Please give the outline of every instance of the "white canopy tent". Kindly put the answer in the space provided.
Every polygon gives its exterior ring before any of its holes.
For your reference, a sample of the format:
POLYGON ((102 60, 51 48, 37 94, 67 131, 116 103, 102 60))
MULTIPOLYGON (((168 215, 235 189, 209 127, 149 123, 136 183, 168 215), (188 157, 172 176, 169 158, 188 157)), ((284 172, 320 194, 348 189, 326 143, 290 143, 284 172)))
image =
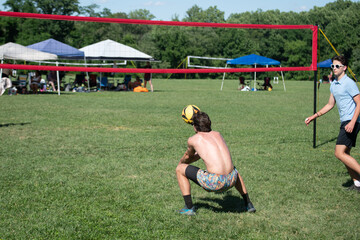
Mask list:
MULTIPOLYGON (((1 64, 3 64, 3 60, 6 59, 16 60, 33 61, 53 60, 57 60, 57 56, 53 54, 43 52, 26 47, 15 43, 10 42, 0 46, 0 52, 1 64)), ((2 76, 2 67, 0 70, 0 76, 2 76)))
POLYGON ((109 39, 102 41, 86 46, 78 50, 84 51, 86 59, 94 59, 98 60, 102 59, 107 60, 122 60, 145 61, 149 61, 154 60, 153 57, 133 48, 117 42, 109 39))
POLYGON ((57 56, 53 54, 43 52, 26 47, 15 43, 10 42, 0 46, 0 56, 2 60, 5 59, 19 60, 32 61, 53 60, 57 60, 57 56))
MULTIPOLYGON (((146 61, 153 61, 154 59, 153 57, 138 50, 128 46, 109 39, 108 39, 84 47, 78 50, 85 52, 85 62, 90 59, 95 60, 117 60, 146 61)), ((100 74, 100 80, 101 78, 101 72, 100 74)))

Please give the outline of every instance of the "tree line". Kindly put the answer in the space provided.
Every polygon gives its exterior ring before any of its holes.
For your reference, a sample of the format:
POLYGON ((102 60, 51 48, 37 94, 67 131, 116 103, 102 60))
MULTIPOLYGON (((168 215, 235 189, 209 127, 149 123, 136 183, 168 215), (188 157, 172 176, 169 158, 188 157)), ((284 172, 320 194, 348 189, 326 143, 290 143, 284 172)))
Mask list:
MULTIPOLYGON (((226 58, 234 58, 250 54, 256 54, 279 60, 282 66, 309 66, 311 62, 312 35, 310 30, 280 30, 258 29, 236 29, 160 26, 83 22, 61 21, 2 17, 0 24, 0 43, 15 42, 26 46, 41 41, 52 38, 78 48, 106 39, 110 39, 135 48, 148 54, 159 60, 155 67, 162 68, 177 68, 187 55, 226 58)), ((297 12, 282 12, 278 10, 263 11, 259 9, 255 11, 239 13, 233 13, 225 20, 225 13, 215 6, 203 9, 196 5, 187 10, 185 17, 181 19, 176 14, 171 21, 222 23, 294 25, 318 25, 339 52, 349 58, 351 68, 356 75, 360 70, 360 2, 355 2, 348 0, 338 0, 327 4, 323 7, 315 7, 309 11, 297 12)), ((140 9, 127 13, 121 12, 113 13, 107 8, 101 9, 98 5, 80 6, 78 0, 6 0, 3 6, 8 11, 50 14, 115 18, 152 20, 156 18, 152 13, 144 9, 140 9)), ((332 57, 336 54, 324 37, 319 32, 319 62, 332 57)), ((313 73, 306 72, 286 72, 286 79, 308 79, 313 73)), ((216 61, 194 60, 195 64, 218 66, 224 66, 224 61, 216 61)), ((220 74, 191 74, 190 78, 219 78, 220 74)), ((173 77, 185 77, 180 74, 173 77)))

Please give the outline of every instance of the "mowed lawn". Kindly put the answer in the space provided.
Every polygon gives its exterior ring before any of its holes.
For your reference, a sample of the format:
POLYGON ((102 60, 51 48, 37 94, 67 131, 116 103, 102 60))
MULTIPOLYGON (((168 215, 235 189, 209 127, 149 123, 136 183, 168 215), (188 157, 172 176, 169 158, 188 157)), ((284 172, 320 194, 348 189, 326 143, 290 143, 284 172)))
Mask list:
MULTIPOLYGON (((286 81, 286 93, 281 84, 275 85, 273 91, 243 92, 237 90, 237 81, 227 80, 221 92, 219 80, 162 80, 154 79, 154 93, 112 92, 64 93, 60 96, 52 94, 0 96, 0 239, 230 239, 360 239, 360 193, 345 190, 350 179, 343 164, 335 158, 333 153, 339 125, 337 108, 317 120, 317 148, 312 149, 313 127, 304 125, 304 119, 313 113, 313 83, 309 81, 286 81), (175 176, 176 165, 186 149, 187 138, 193 134, 193 128, 181 120, 181 109, 188 104, 196 104, 211 117, 213 129, 221 132, 231 151, 234 163, 243 177, 251 199, 258 211, 254 214, 244 212, 243 202, 235 188, 223 194, 209 193, 192 184, 193 201, 198 210, 195 217, 181 216, 176 213, 184 204, 175 176)), ((329 84, 321 84, 318 102, 322 107, 327 101, 329 96, 329 84)), ((358 146, 352 150, 353 156, 360 160, 360 151, 358 146)), ((199 167, 205 167, 200 161, 194 164, 199 167)))

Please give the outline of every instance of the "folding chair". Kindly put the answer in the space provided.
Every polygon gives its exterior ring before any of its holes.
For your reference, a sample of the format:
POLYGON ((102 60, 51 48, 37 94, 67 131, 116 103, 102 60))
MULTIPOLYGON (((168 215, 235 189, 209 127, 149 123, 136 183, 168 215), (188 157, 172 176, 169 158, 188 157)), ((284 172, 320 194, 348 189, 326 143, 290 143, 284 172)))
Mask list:
POLYGON ((28 75, 19 75, 18 78, 18 85, 21 87, 25 87, 27 83, 28 75))
POLYGON ((89 84, 90 88, 95 87, 97 88, 98 87, 97 76, 96 74, 90 74, 89 77, 89 84))
POLYGON ((20 89, 25 88, 26 88, 27 84, 28 76, 29 75, 23 74, 20 75, 19 74, 17 80, 12 82, 12 85, 20 89))
POLYGON ((100 88, 104 88, 107 89, 108 87, 108 78, 106 77, 101 77, 101 80, 100 77, 98 78, 100 83, 100 88))
POLYGON ((125 88, 128 88, 128 85, 132 78, 132 76, 130 75, 125 75, 123 84, 127 87, 125 88))

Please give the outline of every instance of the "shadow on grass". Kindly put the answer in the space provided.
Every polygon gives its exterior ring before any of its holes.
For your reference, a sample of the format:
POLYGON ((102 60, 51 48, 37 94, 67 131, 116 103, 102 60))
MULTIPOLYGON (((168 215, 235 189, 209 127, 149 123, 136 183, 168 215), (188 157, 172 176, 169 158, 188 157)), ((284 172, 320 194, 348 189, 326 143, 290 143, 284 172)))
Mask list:
POLYGON ((0 127, 7 127, 12 126, 23 125, 32 124, 29 122, 25 122, 27 123, 12 123, 0 124, 0 127))
MULTIPOLYGON (((41 95, 58 95, 58 92, 44 92, 42 93, 38 93, 41 95)), ((71 92, 67 92, 63 91, 59 93, 61 94, 59 95, 68 95, 73 93, 71 92)))
POLYGON ((324 142, 317 145, 316 144, 316 148, 324 145, 334 141, 338 138, 336 137, 334 138, 333 138, 324 142))
MULTIPOLYGON (((24 94, 18 94, 21 95, 37 96, 40 95, 58 95, 58 92, 43 92, 35 93, 35 94, 31 92, 30 93, 24 94)), ((64 92, 66 91, 62 92, 59 94, 62 95, 72 94, 72 92, 64 92)))
MULTIPOLYGON (((226 194, 226 196, 222 198, 216 196, 214 197, 199 198, 196 200, 198 200, 195 205, 197 209, 204 208, 212 210, 210 211, 219 212, 228 212, 237 213, 246 212, 246 208, 245 208, 243 199, 239 196, 233 196, 229 194, 226 194), (216 203, 220 206, 218 207, 213 206, 206 202, 211 202, 216 203)), ((216 194, 219 195, 221 194, 216 194)))
POLYGON ((354 183, 352 179, 349 179, 349 180, 342 184, 342 186, 348 188, 349 187, 354 183))

